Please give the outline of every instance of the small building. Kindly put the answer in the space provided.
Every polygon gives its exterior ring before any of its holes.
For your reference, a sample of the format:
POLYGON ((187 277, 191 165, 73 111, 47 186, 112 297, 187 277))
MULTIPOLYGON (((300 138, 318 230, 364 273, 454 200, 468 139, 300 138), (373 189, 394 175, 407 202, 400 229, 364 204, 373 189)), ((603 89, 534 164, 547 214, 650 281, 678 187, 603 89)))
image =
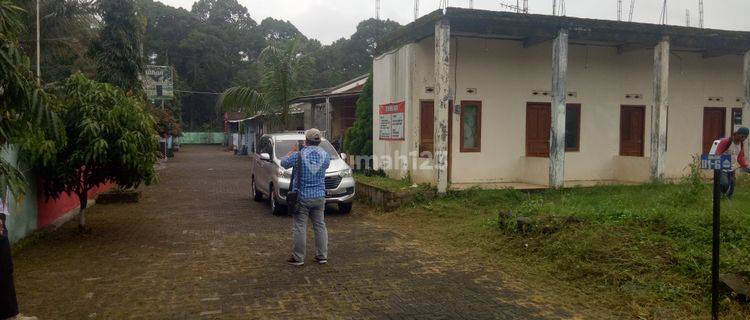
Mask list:
POLYGON ((715 139, 728 136, 735 126, 748 123, 750 103, 750 32, 731 31, 554 16, 449 8, 423 17, 392 34, 380 46, 373 63, 374 107, 374 153, 376 166, 394 178, 410 177, 414 182, 436 184, 439 191, 475 185, 497 187, 557 187, 606 183, 632 183, 678 178, 686 175, 694 157, 707 152, 715 139))
POLYGON ((289 120, 287 124, 278 123, 278 115, 276 115, 275 121, 270 121, 266 115, 260 114, 248 117, 244 112, 228 112, 224 114, 225 134, 225 141, 224 146, 231 150, 236 150, 238 154, 243 155, 251 154, 254 149, 255 143, 263 134, 276 132, 304 130, 304 113, 301 102, 289 106, 289 120))
POLYGON ((344 138, 348 129, 352 127, 356 117, 356 103, 370 74, 365 74, 331 88, 321 90, 314 94, 295 98, 289 103, 300 104, 304 112, 304 121, 305 129, 316 128, 324 132, 325 136, 338 148, 343 144, 344 138))

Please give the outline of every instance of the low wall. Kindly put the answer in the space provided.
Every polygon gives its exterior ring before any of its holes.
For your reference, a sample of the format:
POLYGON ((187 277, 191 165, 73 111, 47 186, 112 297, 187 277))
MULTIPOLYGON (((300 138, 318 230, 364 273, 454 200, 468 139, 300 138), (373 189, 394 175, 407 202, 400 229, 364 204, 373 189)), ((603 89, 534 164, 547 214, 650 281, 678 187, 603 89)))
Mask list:
POLYGON ((386 211, 393 211, 404 205, 412 202, 416 199, 418 194, 428 199, 433 198, 436 194, 432 191, 426 191, 421 189, 417 190, 398 191, 398 192, 391 191, 372 185, 357 181, 356 184, 356 199, 379 208, 386 211))
POLYGON ((224 132, 184 132, 179 140, 181 145, 196 144, 224 144, 224 132))
MULTIPOLYGON (((38 229, 54 224, 59 219, 65 215, 79 208, 79 200, 77 196, 72 194, 63 194, 57 199, 49 199, 44 195, 40 193, 38 197, 38 203, 37 226, 38 229)), ((110 183, 91 189, 88 194, 88 200, 95 199, 98 194, 105 192, 113 188, 116 185, 110 183)))

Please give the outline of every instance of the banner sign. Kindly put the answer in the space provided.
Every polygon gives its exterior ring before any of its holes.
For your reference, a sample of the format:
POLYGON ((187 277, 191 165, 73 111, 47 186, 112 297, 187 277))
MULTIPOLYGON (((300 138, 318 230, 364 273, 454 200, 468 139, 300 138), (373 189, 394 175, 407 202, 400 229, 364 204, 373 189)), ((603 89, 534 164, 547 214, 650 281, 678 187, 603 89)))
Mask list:
POLYGON ((168 66, 163 66, 147 65, 145 68, 145 74, 143 78, 143 84, 145 92, 150 100, 172 100, 174 97, 174 93, 172 72, 172 68, 168 66))
POLYGON ((380 128, 379 140, 404 140, 405 124, 405 101, 396 103, 380 105, 379 110, 380 128))

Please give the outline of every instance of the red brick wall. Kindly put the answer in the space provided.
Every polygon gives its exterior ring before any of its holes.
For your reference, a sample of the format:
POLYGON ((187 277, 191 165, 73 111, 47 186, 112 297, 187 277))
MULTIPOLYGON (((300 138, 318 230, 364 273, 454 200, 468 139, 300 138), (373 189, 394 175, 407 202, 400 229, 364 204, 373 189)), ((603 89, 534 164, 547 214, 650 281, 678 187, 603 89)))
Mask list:
MULTIPOLYGON (((57 199, 47 199, 42 192, 38 192, 38 203, 37 227, 41 228, 51 224, 66 213, 71 211, 79 207, 79 201, 77 196, 72 194, 63 194, 57 199)), ((88 195, 89 199, 93 199, 99 194, 108 191, 116 185, 109 183, 90 190, 88 195)))

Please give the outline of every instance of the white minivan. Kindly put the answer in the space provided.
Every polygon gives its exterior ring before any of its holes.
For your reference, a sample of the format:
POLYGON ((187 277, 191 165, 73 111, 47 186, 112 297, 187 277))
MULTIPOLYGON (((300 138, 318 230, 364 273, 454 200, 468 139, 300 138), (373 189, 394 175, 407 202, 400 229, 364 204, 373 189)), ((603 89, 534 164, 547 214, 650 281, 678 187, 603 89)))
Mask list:
MULTIPOLYGON (((294 146, 303 142, 305 138, 303 133, 278 133, 264 135, 259 139, 252 157, 251 194, 255 201, 261 201, 267 198, 270 202, 270 209, 273 214, 278 215, 286 214, 286 196, 289 190, 292 169, 284 169, 280 164, 282 158, 291 151, 294 146)), ((349 213, 352 209, 355 192, 355 183, 350 166, 344 161, 346 154, 339 155, 329 141, 323 139, 319 146, 330 154, 331 162, 325 176, 326 204, 337 204, 341 213, 349 213)))

